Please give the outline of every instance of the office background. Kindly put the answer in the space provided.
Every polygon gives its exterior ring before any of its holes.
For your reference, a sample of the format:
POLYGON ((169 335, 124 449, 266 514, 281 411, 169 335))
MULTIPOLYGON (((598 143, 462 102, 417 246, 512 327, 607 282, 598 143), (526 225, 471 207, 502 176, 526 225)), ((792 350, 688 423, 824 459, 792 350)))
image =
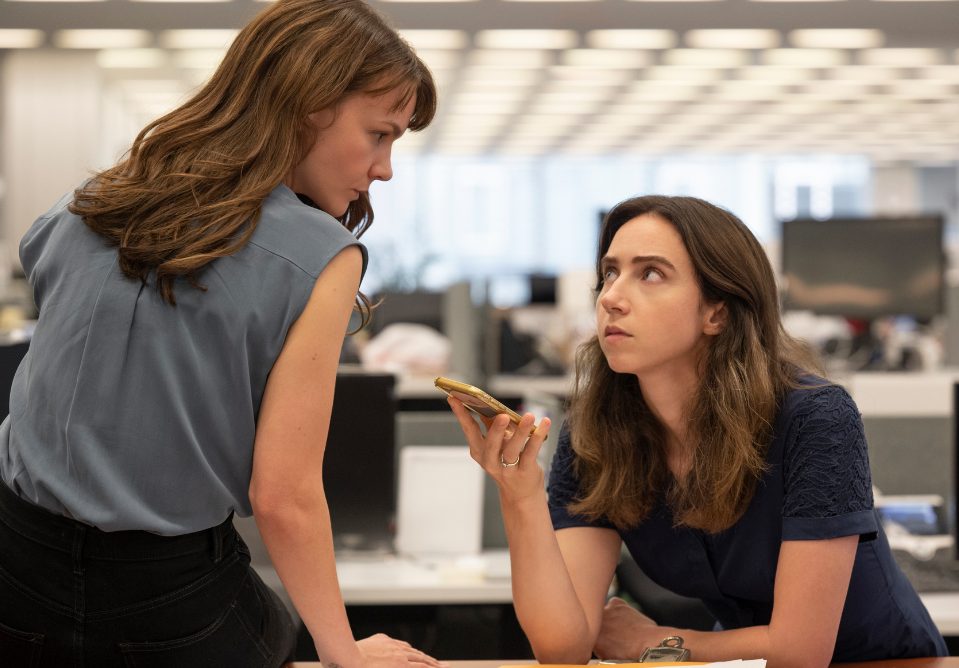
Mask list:
MULTIPOLYGON (((959 364, 959 298, 954 259, 959 233, 959 0, 518 0, 374 1, 430 63, 440 87, 440 111, 432 128, 396 144, 394 180, 371 189, 377 221, 364 239, 372 254, 364 291, 389 295, 369 336, 379 334, 400 314, 446 335, 439 359, 411 343, 404 358, 366 365, 399 372, 385 383, 379 430, 391 463, 376 474, 394 496, 376 498, 379 515, 393 514, 404 445, 452 446, 463 443, 425 377, 435 371, 483 384, 501 398, 541 413, 560 414, 571 347, 590 329, 588 283, 601 214, 622 198, 641 193, 691 194, 722 204, 748 223, 779 268, 784 219, 940 215, 947 258, 940 312, 932 318, 874 318, 878 340, 866 341, 839 315, 790 314, 789 326, 819 347, 864 411, 876 481, 884 492, 912 497, 897 508, 920 534, 955 530, 955 364, 959 364), (552 287, 541 295, 537 276, 552 287)), ((17 274, 16 243, 35 218, 92 170, 112 164, 146 122, 174 106, 210 74, 237 29, 264 6, 258 0, 0 0, 0 304, 0 330, 16 332, 31 305, 17 274)), ((346 563, 341 576, 356 626, 406 635, 444 658, 519 656, 523 647, 507 604, 509 593, 495 498, 487 484, 479 525, 482 559, 417 566, 393 562, 390 570, 423 585, 370 587, 369 562, 346 563)), ((955 599, 942 599, 948 625, 959 636, 955 599)), ((659 610, 688 619, 696 613, 669 599, 659 610)), ((344 360, 361 363, 362 336, 344 351, 344 360)), ((380 523, 372 540, 388 543, 396 526, 380 523)), ((942 561, 953 559, 955 546, 936 551, 942 561)), ((356 542, 342 549, 362 548, 363 537, 342 532, 356 542)))

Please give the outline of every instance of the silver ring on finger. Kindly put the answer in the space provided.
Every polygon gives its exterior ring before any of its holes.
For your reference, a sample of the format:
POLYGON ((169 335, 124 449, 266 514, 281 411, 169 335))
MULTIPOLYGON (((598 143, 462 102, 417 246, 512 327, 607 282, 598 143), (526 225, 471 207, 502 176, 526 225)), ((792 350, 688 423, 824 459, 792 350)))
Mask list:
POLYGON ((507 468, 516 466, 520 463, 521 454, 522 453, 518 454, 515 460, 511 462, 506 461, 501 452, 500 459, 500 463, 502 467, 507 468))

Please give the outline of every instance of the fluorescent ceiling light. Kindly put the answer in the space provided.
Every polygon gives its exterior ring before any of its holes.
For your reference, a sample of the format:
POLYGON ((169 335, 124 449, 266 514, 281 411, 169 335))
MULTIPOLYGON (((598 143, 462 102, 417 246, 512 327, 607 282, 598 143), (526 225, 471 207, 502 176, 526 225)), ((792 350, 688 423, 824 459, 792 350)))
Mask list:
POLYGON ((855 49, 875 48, 881 46, 884 42, 884 35, 881 30, 871 29, 802 29, 790 31, 789 36, 790 43, 799 48, 822 48, 855 49))
POLYGON ((653 101, 678 101, 693 100, 699 97, 700 92, 697 88, 689 87, 680 87, 674 86, 664 87, 658 86, 654 87, 650 87, 639 89, 633 89, 626 101, 636 102, 640 102, 648 100, 653 101))
POLYGON ((143 49, 107 49, 97 52, 96 61, 100 67, 110 69, 120 69, 125 68, 136 69, 159 68, 166 64, 166 52, 161 49, 141 48, 143 49))
POLYGON ((780 46, 781 40, 780 34, 777 30, 757 29, 699 29, 686 32, 685 41, 688 46, 696 48, 711 49, 725 49, 729 48, 750 49, 759 49, 774 48, 780 46))
POLYGON ((464 102, 475 103, 510 103, 524 101, 527 97, 527 91, 522 89, 506 89, 497 91, 485 91, 475 92, 469 91, 458 94, 454 98, 456 102, 460 103, 464 102))
POLYGON ((474 84, 478 86, 511 86, 530 85, 540 80, 540 72, 534 69, 521 69, 487 68, 474 66, 467 68, 459 74, 458 79, 466 84, 474 84))
POLYGON ((870 49, 860 52, 858 58, 860 63, 867 65, 872 65, 896 67, 920 67, 940 64, 943 60, 941 52, 937 49, 921 48, 882 48, 878 49, 870 49))
POLYGON ((587 33, 586 38, 587 44, 594 48, 627 49, 665 49, 672 48, 677 42, 676 33, 670 30, 643 29, 631 30, 609 29, 611 30, 594 30, 587 33))
POLYGON ((724 73, 718 69, 687 66, 655 66, 644 70, 646 80, 679 83, 708 83, 724 78, 724 73))
POLYGON ((185 49, 172 52, 172 61, 176 67, 187 69, 215 70, 221 62, 226 52, 226 49, 185 49))
POLYGON ((717 89, 715 95, 720 99, 747 100, 776 100, 788 91, 788 84, 782 82, 741 80, 724 81, 717 89))
POLYGON ((528 113, 544 116, 558 116, 563 117, 584 115, 593 113, 602 102, 598 100, 565 100, 561 101, 545 100, 541 100, 537 98, 528 111, 528 113))
POLYGON ((845 52, 835 49, 784 48, 768 50, 761 52, 760 57, 761 62, 766 65, 814 67, 833 67, 848 64, 849 58, 845 52))
POLYGON ((26 29, 0 29, 0 49, 23 49, 40 47, 44 40, 44 32, 40 30, 26 29))
POLYGON ((539 69, 553 63, 553 54, 547 51, 527 49, 516 49, 514 50, 474 50, 469 55, 469 63, 474 66, 489 67, 498 67, 512 69, 539 69))
POLYGON ((462 49, 468 45, 467 33, 461 30, 429 29, 418 29, 416 30, 401 30, 400 35, 416 49, 462 49))
POLYGON ((453 50, 438 50, 418 49, 417 54, 427 65, 432 70, 445 70, 454 69, 459 66, 462 52, 453 50))
POLYGON ((670 65, 722 68, 740 67, 749 63, 749 54, 744 51, 733 49, 688 49, 683 48, 666 51, 661 58, 665 64, 670 65))
POLYGON ((831 69, 827 73, 830 79, 852 81, 859 81, 875 83, 882 83, 897 80, 900 74, 897 68, 876 66, 844 66, 831 69))
POLYGON ((580 101, 592 101, 605 100, 609 94, 608 90, 591 88, 591 89, 572 90, 568 89, 563 90, 547 89, 537 94, 534 99, 535 102, 545 102, 562 104, 567 103, 574 103, 580 101))
POLYGON ((144 30, 116 29, 72 29, 68 30, 60 30, 54 33, 53 43, 60 48, 93 49, 116 48, 139 48, 147 46, 151 39, 150 33, 144 30))
POLYGON ((921 71, 923 78, 947 81, 959 82, 959 65, 940 65, 923 68, 921 71))
POLYGON ((758 81, 785 82, 801 82, 816 78, 818 72, 812 68, 798 67, 776 66, 748 66, 739 70, 737 73, 741 80, 758 81))
POLYGON ((553 66, 549 71, 555 85, 582 87, 606 87, 619 85, 631 79, 631 73, 625 70, 563 66, 553 66))
POLYGON ((955 86, 949 82, 930 81, 922 80, 901 80, 896 82, 890 87, 892 95, 896 97, 914 99, 936 99, 947 100, 954 99, 955 95, 955 86))
POLYGON ((576 32, 569 30, 534 30, 507 29, 503 30, 484 30, 477 33, 475 37, 475 42, 478 47, 490 49, 522 49, 526 48, 545 49, 568 49, 573 47, 579 42, 576 32))
POLYGON ((481 99, 474 100, 463 100, 455 99, 447 108, 447 114, 476 114, 505 115, 510 116, 516 113, 520 105, 520 101, 489 101, 481 99))
POLYGON ((225 50, 232 42, 240 31, 229 29, 179 29, 177 30, 165 30, 160 33, 159 42, 164 48, 175 49, 220 49, 225 50))
POLYGON ((647 66, 650 62, 650 55, 644 51, 632 49, 597 49, 573 49, 563 52, 561 59, 563 66, 588 68, 631 69, 647 66))

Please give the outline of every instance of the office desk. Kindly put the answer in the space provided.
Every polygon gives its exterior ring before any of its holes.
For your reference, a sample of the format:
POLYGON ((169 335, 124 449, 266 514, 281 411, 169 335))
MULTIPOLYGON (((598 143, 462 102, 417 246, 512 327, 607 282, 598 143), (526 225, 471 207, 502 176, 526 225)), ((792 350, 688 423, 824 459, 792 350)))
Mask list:
MULTIPOLYGON (((490 550, 477 557, 462 559, 414 559, 390 555, 374 558, 337 558, 337 571, 345 604, 355 606, 474 604, 508 604, 512 602, 508 550, 490 550)), ((959 592, 943 593, 921 593, 920 597, 940 631, 944 636, 959 636, 959 592)))
MULTIPOLYGON (((940 658, 907 659, 865 662, 831 664, 836 668, 959 668, 959 657, 944 657, 940 658)), ((500 661, 450 661, 450 668, 497 668, 502 665, 531 664, 536 662, 502 660, 500 661)), ((287 665, 287 668, 321 668, 321 664, 314 662, 295 662, 287 665)))
POLYGON ((346 605, 432 605, 455 604, 511 604, 512 600, 508 550, 491 550, 474 557, 446 558, 421 558, 415 559, 393 555, 385 555, 379 558, 357 557, 337 557, 337 575, 346 605))

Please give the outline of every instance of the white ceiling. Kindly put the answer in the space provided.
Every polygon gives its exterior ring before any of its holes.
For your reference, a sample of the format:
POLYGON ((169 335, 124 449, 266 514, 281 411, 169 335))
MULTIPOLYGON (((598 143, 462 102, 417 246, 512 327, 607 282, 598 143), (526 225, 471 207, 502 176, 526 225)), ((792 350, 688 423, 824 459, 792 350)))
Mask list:
MULTIPOLYGON (((399 142, 403 151, 480 154, 729 153, 862 153, 879 160, 912 160, 932 163, 959 160, 959 0, 851 0, 808 2, 734 0, 692 1, 577 0, 534 2, 479 0, 460 2, 373 2, 413 43, 433 68, 441 88, 441 111, 432 129, 399 142), (815 29, 859 29, 859 33, 808 34, 815 29), (719 29, 748 30, 730 34, 719 29)), ((175 48, 175 38, 204 35, 168 31, 240 28, 263 4, 254 0, 215 2, 172 2, 112 0, 97 2, 39 2, 0 0, 0 40, 25 35, 4 30, 37 30, 31 41, 40 47, 60 48, 72 35, 60 31, 83 28, 147 30, 126 36, 134 49, 99 53, 108 87, 145 120, 170 107, 210 72, 219 51, 175 48)), ((229 32, 209 36, 211 48, 229 39, 229 32)), ((103 35, 95 37, 95 47, 106 43, 103 35)))

